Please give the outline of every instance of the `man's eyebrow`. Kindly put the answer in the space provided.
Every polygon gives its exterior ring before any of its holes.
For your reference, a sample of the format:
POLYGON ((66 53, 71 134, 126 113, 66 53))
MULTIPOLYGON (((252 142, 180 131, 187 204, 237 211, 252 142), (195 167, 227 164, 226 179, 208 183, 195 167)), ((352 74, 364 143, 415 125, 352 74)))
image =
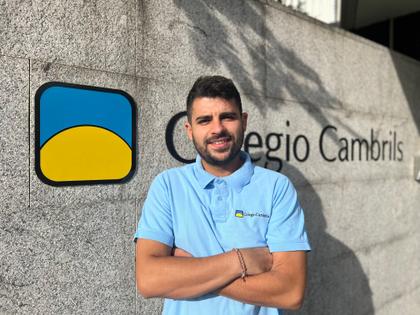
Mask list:
MULTIPOLYGON (((240 115, 237 112, 233 111, 231 112, 224 112, 220 113, 219 117, 237 117, 240 115)), ((212 119, 212 115, 203 115, 195 118, 195 121, 203 120, 208 119, 212 119)))
POLYGON ((237 117, 239 116, 237 112, 223 112, 218 116, 224 117, 228 116, 230 117, 235 116, 233 117, 237 117))

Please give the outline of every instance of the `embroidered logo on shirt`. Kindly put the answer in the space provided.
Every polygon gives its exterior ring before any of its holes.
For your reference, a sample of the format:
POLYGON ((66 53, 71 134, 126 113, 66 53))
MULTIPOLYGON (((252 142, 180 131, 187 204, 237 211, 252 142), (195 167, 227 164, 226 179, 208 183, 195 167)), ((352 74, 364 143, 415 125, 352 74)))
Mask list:
POLYGON ((241 210, 236 210, 235 213, 235 217, 242 218, 246 216, 251 217, 260 217, 269 218, 269 215, 265 214, 266 213, 256 212, 253 213, 249 212, 245 212, 241 210))

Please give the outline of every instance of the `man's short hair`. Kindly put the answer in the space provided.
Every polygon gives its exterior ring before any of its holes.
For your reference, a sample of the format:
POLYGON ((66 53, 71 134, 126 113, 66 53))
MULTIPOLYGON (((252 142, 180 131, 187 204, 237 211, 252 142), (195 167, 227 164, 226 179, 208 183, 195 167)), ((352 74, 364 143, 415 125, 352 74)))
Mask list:
POLYGON ((226 100, 233 101, 238 107, 240 113, 242 113, 242 105, 240 95, 236 87, 231 79, 226 78, 222 76, 201 76, 196 80, 189 93, 187 97, 187 114, 189 122, 191 122, 192 112, 192 107, 193 101, 197 98, 203 97, 216 98, 221 98, 226 100))

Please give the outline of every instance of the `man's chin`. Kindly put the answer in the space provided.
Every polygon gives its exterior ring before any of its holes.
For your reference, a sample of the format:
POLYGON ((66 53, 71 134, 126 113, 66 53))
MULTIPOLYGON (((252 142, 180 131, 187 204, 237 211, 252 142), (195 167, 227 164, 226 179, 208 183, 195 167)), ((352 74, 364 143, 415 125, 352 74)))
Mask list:
POLYGON ((227 165, 233 161, 239 153, 239 151, 237 154, 233 154, 229 151, 227 152, 216 154, 209 154, 205 160, 209 163, 218 166, 222 166, 227 165))
POLYGON ((231 151, 229 150, 225 150, 227 151, 220 151, 222 152, 216 151, 211 151, 209 155, 213 158, 219 160, 223 160, 228 159, 231 154, 231 151))

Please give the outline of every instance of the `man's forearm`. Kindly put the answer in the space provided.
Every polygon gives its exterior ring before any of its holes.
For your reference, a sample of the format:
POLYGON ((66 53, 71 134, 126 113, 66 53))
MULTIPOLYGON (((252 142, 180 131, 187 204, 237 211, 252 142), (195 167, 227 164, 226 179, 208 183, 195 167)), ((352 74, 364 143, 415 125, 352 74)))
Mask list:
POLYGON ((213 291, 229 283, 241 275, 241 267, 234 252, 229 252, 218 255, 208 257, 200 258, 165 256, 158 256, 152 255, 144 257, 138 257, 136 264, 137 277, 137 283, 140 293, 146 297, 167 297, 176 299, 197 297, 213 291))
POLYGON ((237 279, 218 291, 218 294, 239 301, 250 304, 288 309, 295 309, 300 307, 302 294, 299 292, 292 290, 284 284, 288 280, 285 276, 282 280, 275 271, 270 271, 265 273, 254 276, 250 276, 246 278, 245 282, 241 279, 237 279))

